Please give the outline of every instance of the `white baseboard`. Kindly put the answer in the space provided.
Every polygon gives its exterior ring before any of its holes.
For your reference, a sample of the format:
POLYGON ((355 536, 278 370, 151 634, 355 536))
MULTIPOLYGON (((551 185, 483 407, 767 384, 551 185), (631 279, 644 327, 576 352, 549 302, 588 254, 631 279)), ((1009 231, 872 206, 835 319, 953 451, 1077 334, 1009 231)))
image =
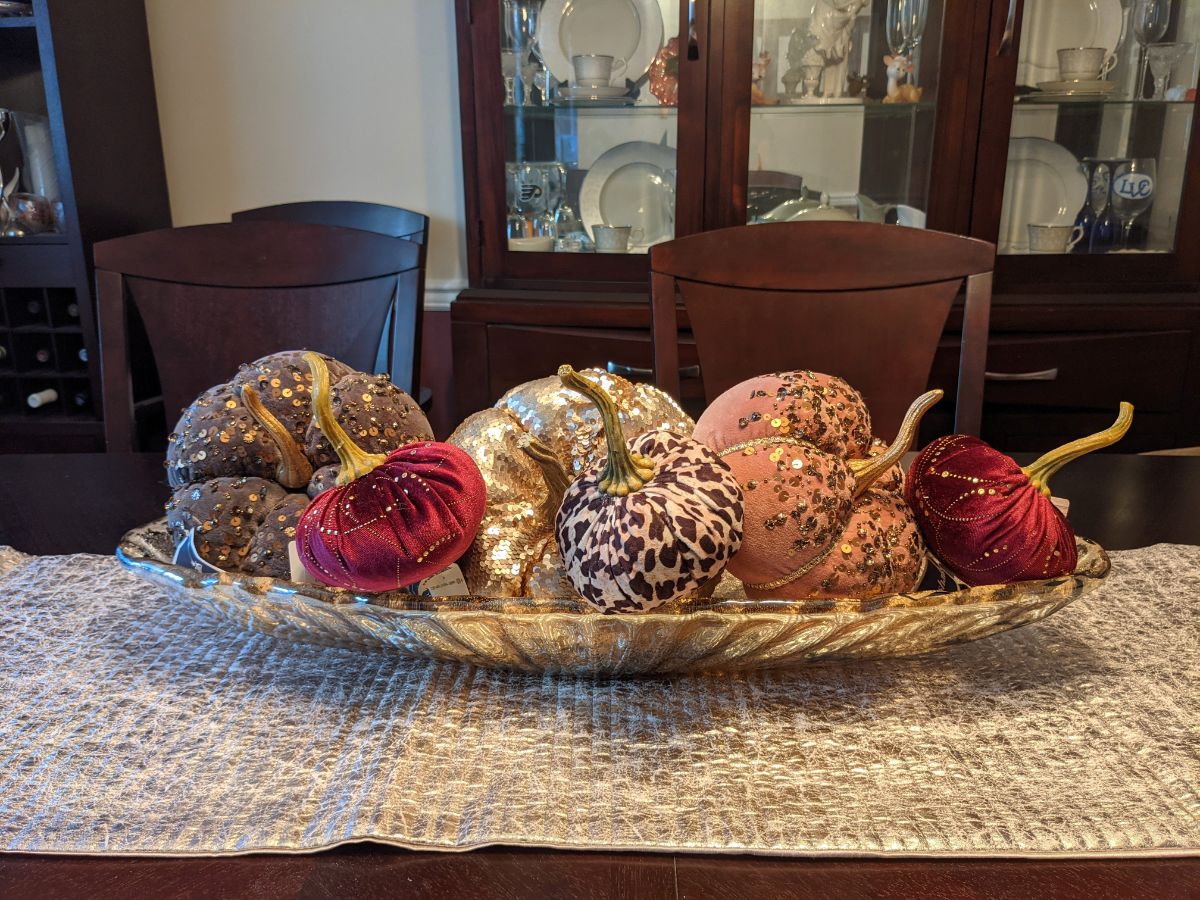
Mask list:
POLYGON ((437 283, 427 282, 425 290, 425 301, 424 306, 427 311, 444 311, 449 310, 451 305, 458 294, 468 286, 465 282, 443 282, 437 283))

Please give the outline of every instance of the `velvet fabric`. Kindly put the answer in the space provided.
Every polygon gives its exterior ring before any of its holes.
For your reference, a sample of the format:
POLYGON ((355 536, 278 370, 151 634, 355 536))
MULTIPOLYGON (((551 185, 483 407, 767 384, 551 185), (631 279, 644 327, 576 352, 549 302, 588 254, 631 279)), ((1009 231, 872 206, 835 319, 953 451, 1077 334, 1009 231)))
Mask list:
POLYGON ((914 459, 906 483, 906 494, 930 551, 955 575, 969 585, 1000 584, 1057 577, 1074 571, 1077 561, 1075 536, 1068 522, 1047 498, 1036 488, 1015 461, 974 436, 952 435, 936 439, 914 459))
POLYGON ((330 488, 314 498, 299 521, 296 537, 298 554, 307 571, 325 584, 367 592, 391 591, 413 584, 446 568, 464 554, 476 535, 486 504, 486 489, 480 471, 469 455, 453 445, 436 442, 418 442, 393 451, 380 466, 346 486, 330 488))

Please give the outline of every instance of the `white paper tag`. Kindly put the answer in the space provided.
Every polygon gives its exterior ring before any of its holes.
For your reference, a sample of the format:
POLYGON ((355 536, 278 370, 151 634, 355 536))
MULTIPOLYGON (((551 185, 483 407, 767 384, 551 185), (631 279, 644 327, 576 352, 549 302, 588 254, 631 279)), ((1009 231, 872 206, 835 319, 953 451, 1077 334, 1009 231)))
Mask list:
POLYGON ((1050 499, 1052 504, 1057 508, 1064 518, 1068 517, 1070 503, 1068 499, 1059 497, 1052 496, 1050 499))
POLYGON ((320 582, 310 574, 300 561, 295 540, 289 542, 288 549, 290 572, 290 579, 293 583, 308 584, 320 584, 320 582))
POLYGON ((202 558, 194 543, 194 528, 188 530, 187 534, 176 546, 172 560, 173 564, 190 568, 203 574, 222 573, 224 571, 202 558))

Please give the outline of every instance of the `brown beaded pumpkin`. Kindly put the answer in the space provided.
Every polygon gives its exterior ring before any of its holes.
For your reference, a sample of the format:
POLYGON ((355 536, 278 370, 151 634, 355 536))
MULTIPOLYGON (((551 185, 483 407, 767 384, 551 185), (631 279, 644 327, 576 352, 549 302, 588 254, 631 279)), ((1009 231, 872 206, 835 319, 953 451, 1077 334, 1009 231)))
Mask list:
MULTIPOLYGON (((488 505, 480 530, 462 565, 471 593, 481 596, 576 596, 564 573, 554 534, 554 522, 563 493, 573 477, 595 465, 606 456, 606 438, 601 414, 593 402, 554 375, 524 383, 507 392, 494 406, 469 416, 447 440, 472 456, 484 476, 488 491, 488 505)), ((621 429, 627 439, 652 431, 670 431, 682 437, 689 437, 695 424, 669 395, 650 385, 633 382, 593 367, 579 373, 610 395, 620 410, 621 429)))
MULTIPOLYGON (((286 578, 290 572, 287 548, 308 499, 335 481, 338 471, 336 455, 312 416, 312 376, 301 351, 284 351, 243 366, 229 382, 205 390, 183 413, 169 441, 166 463, 169 483, 176 489, 167 506, 167 523, 176 542, 193 530, 196 551, 208 562, 224 570, 286 578)), ((323 357, 330 372, 332 405, 338 422, 369 452, 386 453, 412 441, 432 439, 432 429, 418 405, 384 376, 359 373, 333 358, 323 357)))

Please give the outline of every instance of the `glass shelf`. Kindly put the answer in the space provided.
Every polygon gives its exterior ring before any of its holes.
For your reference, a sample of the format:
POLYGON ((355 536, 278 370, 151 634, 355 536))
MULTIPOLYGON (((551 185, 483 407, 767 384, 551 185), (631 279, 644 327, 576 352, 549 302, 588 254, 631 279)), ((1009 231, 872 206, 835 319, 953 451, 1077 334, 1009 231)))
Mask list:
POLYGON ((898 103, 890 104, 874 99, 868 99, 864 101, 851 102, 805 103, 751 106, 751 114, 755 116, 764 115, 796 115, 830 113, 844 113, 848 111, 861 110, 873 117, 880 116, 889 116, 902 117, 914 115, 919 112, 936 110, 936 103, 932 101, 922 101, 914 103, 898 103))
POLYGON ((1161 100, 1103 97, 1098 98, 1084 97, 1043 97, 1036 94, 1028 94, 1016 97, 1015 101, 1019 107, 1038 107, 1055 106, 1074 107, 1078 106, 1089 107, 1100 106, 1118 108, 1162 108, 1166 109, 1195 106, 1195 100, 1161 100))
POLYGON ((664 119, 677 117, 678 111, 676 107, 649 105, 589 105, 564 104, 545 106, 504 106, 504 112, 507 119, 521 118, 548 121, 564 116, 602 117, 606 118, 641 117, 664 119))

